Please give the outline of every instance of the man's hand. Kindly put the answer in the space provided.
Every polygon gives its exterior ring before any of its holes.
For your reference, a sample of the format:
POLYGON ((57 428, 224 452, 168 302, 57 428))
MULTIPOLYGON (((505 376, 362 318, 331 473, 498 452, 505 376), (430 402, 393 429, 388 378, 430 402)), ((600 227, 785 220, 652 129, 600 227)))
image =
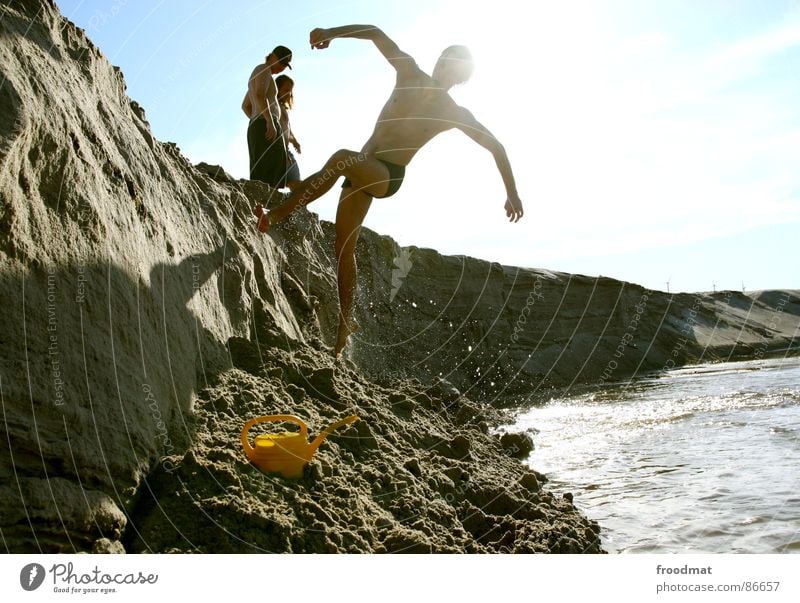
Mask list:
POLYGON ((506 214, 510 222, 517 222, 523 217, 523 213, 522 203, 518 196, 508 198, 505 204, 506 214))
POLYGON ((301 154, 301 148, 299 143, 295 140, 293 140, 292 143, 295 149, 298 154, 301 154))
POLYGON ((331 38, 328 30, 323 28, 316 28, 310 32, 310 44, 313 49, 324 49, 328 47, 332 38, 331 38))

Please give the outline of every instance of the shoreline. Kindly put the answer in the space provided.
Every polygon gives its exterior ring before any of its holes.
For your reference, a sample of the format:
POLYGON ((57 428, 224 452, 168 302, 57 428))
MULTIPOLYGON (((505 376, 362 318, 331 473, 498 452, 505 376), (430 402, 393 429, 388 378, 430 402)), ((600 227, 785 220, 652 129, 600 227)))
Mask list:
POLYGON ((574 492, 577 508, 602 526, 602 544, 610 554, 629 553, 671 554, 688 552, 789 553, 797 547, 794 529, 797 515, 789 504, 797 482, 794 478, 795 440, 798 411, 798 357, 777 359, 711 364, 684 368, 668 378, 634 383, 628 389, 626 382, 592 400, 578 392, 556 397, 551 406, 529 406, 516 415, 512 429, 534 429, 537 448, 528 462, 551 476, 550 486, 555 493, 574 492), (744 498, 736 487, 743 475, 750 475, 750 493, 744 498))

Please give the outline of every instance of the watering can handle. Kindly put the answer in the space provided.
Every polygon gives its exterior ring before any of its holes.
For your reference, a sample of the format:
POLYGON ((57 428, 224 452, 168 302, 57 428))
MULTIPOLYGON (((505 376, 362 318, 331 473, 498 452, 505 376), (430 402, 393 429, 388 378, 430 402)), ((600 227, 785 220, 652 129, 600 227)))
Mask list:
POLYGON ((247 454, 252 454, 253 449, 248 440, 248 433, 251 428, 258 423, 273 422, 279 422, 283 421, 295 423, 300 426, 300 432, 303 438, 307 440, 307 426, 303 420, 296 416, 292 415, 270 415, 251 419, 245 423, 241 433, 241 442, 247 454))

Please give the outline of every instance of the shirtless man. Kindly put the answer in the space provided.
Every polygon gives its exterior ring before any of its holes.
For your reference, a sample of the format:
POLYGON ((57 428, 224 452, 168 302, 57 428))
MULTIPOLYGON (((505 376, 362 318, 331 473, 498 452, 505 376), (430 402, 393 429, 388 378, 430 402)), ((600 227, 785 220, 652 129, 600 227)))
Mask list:
POLYGON ((247 134, 250 163, 250 179, 263 181, 276 188, 281 187, 285 179, 286 167, 286 158, 285 147, 280 126, 280 108, 277 98, 277 88, 272 76, 281 73, 287 67, 291 69, 292 52, 284 46, 278 46, 266 57, 265 62, 255 67, 248 81, 248 89, 242 103, 242 109, 250 120, 247 134))
POLYGON ((354 38, 371 40, 396 71, 396 84, 378 119, 373 133, 360 152, 343 149, 334 153, 322 169, 302 182, 284 204, 267 212, 257 205, 258 229, 266 233, 270 226, 283 220, 298 206, 307 204, 325 194, 341 176, 345 177, 336 216, 336 237, 335 248, 338 261, 338 278, 340 317, 335 352, 338 357, 357 326, 352 319, 352 309, 356 286, 356 268, 355 251, 361 225, 374 198, 386 198, 396 193, 402 182, 406 167, 418 151, 433 138, 442 132, 455 128, 492 153, 506 189, 505 213, 511 222, 517 222, 524 214, 505 149, 490 132, 476 120, 470 112, 456 104, 448 93, 449 89, 469 79, 473 68, 471 55, 464 46, 451 46, 439 58, 431 76, 422 71, 412 57, 399 49, 397 45, 378 28, 366 25, 351 25, 329 29, 314 29, 310 35, 311 48, 326 49, 335 38, 354 38))

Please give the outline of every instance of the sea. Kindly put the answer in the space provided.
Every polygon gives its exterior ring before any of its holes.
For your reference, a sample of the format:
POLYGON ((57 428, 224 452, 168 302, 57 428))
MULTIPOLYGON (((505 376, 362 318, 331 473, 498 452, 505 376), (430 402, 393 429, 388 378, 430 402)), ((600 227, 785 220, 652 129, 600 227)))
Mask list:
POLYGON ((511 430, 530 432, 536 446, 527 463, 550 478, 547 487, 556 494, 572 493, 576 507, 601 525, 603 548, 611 553, 800 553, 800 357, 692 366, 595 389, 572 390, 530 401, 517 415, 511 430))

